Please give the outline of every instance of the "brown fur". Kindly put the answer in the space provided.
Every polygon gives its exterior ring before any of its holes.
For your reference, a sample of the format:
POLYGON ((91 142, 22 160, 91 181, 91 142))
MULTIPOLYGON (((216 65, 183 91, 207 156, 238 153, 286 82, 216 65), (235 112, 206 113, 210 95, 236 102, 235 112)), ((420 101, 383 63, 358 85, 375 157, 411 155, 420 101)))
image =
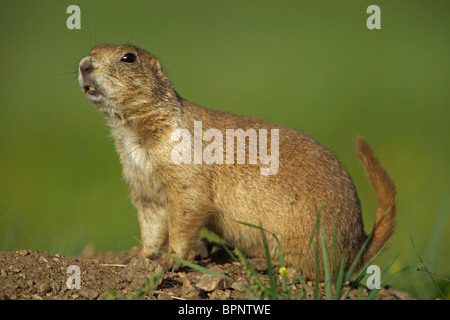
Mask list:
MULTIPOLYGON (((203 108, 179 97, 157 59, 146 51, 130 45, 120 46, 102 45, 94 48, 90 54, 80 62, 79 81, 87 97, 106 115, 123 168, 123 174, 131 189, 131 198, 138 211, 143 249, 141 255, 156 256, 164 244, 168 244, 168 253, 185 259, 192 245, 197 239, 201 228, 207 227, 252 257, 264 257, 264 251, 260 230, 238 223, 244 222, 260 226, 277 235, 283 246, 288 263, 294 263, 302 267, 306 257, 305 276, 314 277, 315 265, 309 241, 318 213, 322 206, 321 224, 328 243, 328 252, 331 259, 334 225, 336 221, 338 262, 344 254, 345 266, 349 267, 367 237, 364 231, 359 200, 349 174, 332 153, 306 134, 286 127, 257 119, 203 108), (170 140, 174 129, 186 129, 193 135, 195 121, 202 121, 202 131, 212 128, 220 130, 225 140, 225 129, 256 129, 279 129, 279 168, 275 175, 261 175, 259 164, 175 164, 171 159, 171 151, 179 142, 170 140), (133 53, 138 58, 131 63, 120 60, 126 53, 133 53)), ((361 137, 358 141, 360 159, 376 192, 379 205, 376 219, 377 223, 394 201, 395 187, 365 141, 361 137)), ((395 207, 392 207, 388 216, 380 223, 362 256, 361 264, 368 261, 385 243, 393 231, 395 207)), ((274 237, 268 236, 271 259, 277 259, 279 253, 274 237)), ((173 260, 162 258, 163 263, 168 267, 172 266, 173 260)), ((271 152, 269 134, 267 155, 271 152)), ((323 265, 319 271, 323 279, 323 265)), ((203 140, 203 148, 209 144, 203 140)))

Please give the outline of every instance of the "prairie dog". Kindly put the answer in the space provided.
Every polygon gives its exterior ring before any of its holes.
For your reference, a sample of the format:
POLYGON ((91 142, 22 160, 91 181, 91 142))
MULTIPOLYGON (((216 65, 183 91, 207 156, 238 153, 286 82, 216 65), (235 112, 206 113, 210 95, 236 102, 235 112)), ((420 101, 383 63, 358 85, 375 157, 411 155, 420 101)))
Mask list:
MULTIPOLYGON (((337 262, 343 256, 347 269, 368 237, 364 231, 359 199, 348 172, 332 153, 306 134, 290 128, 254 118, 206 109, 180 97, 156 57, 144 50, 130 45, 100 45, 93 48, 90 54, 80 61, 78 81, 86 97, 104 113, 111 130, 123 169, 123 175, 131 190, 131 199, 138 212, 142 246, 141 255, 156 257, 166 243, 170 255, 186 258, 201 229, 206 227, 242 250, 250 257, 264 257, 264 249, 261 231, 239 222, 260 226, 274 234, 281 240, 287 263, 301 266, 308 257, 303 273, 310 278, 315 276, 315 263, 312 251, 308 246, 317 217, 317 211, 323 211, 320 220, 327 240, 329 257, 332 262, 332 242, 335 222, 337 241, 337 262), (238 139, 230 146, 211 148, 212 141, 219 143, 221 134, 224 142, 229 129, 248 133, 252 130, 259 135, 259 141, 245 144, 244 150, 239 150, 238 139), (245 162, 238 161, 239 151, 245 151, 245 162), (182 134, 192 137, 193 142, 183 141, 182 134), (274 157, 263 159, 261 150, 274 157), (266 146, 260 144, 266 131, 266 146), (211 156, 215 162, 201 156, 211 156), (181 161, 173 155, 182 155, 181 161)), ((376 229, 361 257, 359 265, 364 265, 384 244, 394 231, 395 199, 395 186, 363 138, 357 139, 360 160, 376 193, 379 207, 376 216, 376 229)), ((275 260, 280 256, 274 237, 267 235, 271 258, 275 260)), ((160 259, 166 268, 177 268, 173 260, 164 256, 160 259)), ((323 279, 323 267, 320 263, 319 273, 323 279)))

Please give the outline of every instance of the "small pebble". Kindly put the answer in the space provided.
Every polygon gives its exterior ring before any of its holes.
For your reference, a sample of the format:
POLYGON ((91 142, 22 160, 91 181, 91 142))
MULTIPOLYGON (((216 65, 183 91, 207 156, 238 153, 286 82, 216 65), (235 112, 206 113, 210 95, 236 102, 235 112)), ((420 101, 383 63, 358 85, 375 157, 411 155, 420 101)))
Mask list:
POLYGON ((28 252, 30 251, 24 250, 26 249, 22 249, 18 251, 18 254, 21 256, 25 256, 31 253, 28 252))

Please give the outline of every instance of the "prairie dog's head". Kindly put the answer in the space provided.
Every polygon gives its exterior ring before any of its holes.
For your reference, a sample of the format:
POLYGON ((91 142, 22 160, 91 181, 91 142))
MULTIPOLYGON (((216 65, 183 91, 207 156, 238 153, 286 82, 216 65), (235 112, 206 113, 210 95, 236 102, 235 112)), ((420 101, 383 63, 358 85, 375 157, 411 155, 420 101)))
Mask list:
POLYGON ((79 65, 78 75, 78 81, 86 97, 91 101, 105 114, 125 118, 137 112, 144 112, 143 107, 166 101, 176 95, 170 82, 156 57, 142 49, 129 45, 100 45, 93 48, 90 54, 82 59, 79 65))

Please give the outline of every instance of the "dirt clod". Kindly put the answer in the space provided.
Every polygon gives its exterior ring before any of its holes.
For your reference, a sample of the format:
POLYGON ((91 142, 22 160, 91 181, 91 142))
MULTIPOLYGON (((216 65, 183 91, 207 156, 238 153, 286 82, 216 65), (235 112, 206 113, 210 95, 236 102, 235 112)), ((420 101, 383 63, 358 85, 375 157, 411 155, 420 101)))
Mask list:
MULTIPOLYGON (((156 262, 146 258, 132 258, 130 262, 126 266, 124 270, 123 274, 126 280, 131 283, 135 287, 140 287, 144 286, 148 278, 152 278, 155 275, 163 272, 162 266, 156 262)), ((157 281, 156 286, 163 280, 161 279, 157 281)))

